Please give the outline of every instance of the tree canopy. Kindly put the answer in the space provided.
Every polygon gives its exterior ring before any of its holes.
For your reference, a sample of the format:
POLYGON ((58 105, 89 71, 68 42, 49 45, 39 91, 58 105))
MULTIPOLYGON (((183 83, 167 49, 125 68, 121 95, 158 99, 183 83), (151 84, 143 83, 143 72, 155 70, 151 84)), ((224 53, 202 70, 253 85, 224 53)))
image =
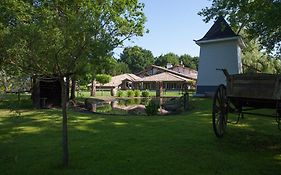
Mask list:
POLYGON ((164 55, 160 55, 160 56, 156 58, 155 63, 156 65, 165 67, 168 63, 172 64, 173 65, 179 65, 179 56, 171 52, 169 53, 168 53, 164 55))
POLYGON ((103 56, 117 46, 122 44, 123 41, 133 36, 141 36, 144 32, 144 26, 145 18, 142 12, 143 8, 143 4, 138 3, 138 1, 120 0, 93 1, 89 2, 79 1, 47 1, 39 0, 35 1, 3 0, 0 5, 1 9, 0 14, 0 43, 5 46, 1 54, 5 60, 21 69, 23 71, 36 74, 58 74, 63 75, 75 73, 77 66, 79 69, 79 64, 84 64, 88 58, 95 58, 103 56))
POLYGON ((55 76, 60 79, 62 88, 63 138, 63 164, 68 165, 67 128, 66 99, 66 90, 64 77, 77 74, 86 63, 90 62, 94 59, 101 59, 116 47, 122 45, 123 41, 134 36, 142 36, 145 31, 144 24, 146 20, 143 11, 144 4, 138 2, 138 0, 99 0, 95 1, 67 0, 0 0, 0 7, 0 67, 5 69, 6 65, 10 65, 20 71, 30 75, 51 76, 55 76))
POLYGON ((179 58, 180 62, 182 62, 183 66, 184 64, 185 66, 195 70, 198 70, 198 64, 199 58, 197 57, 193 57, 187 54, 183 54, 185 55, 181 55, 179 58))
POLYGON ((198 14, 205 17, 204 21, 207 22, 214 18, 216 18, 220 15, 226 16, 232 27, 236 29, 238 34, 244 28, 250 38, 257 38, 261 45, 269 51, 274 52, 274 48, 276 52, 280 57, 281 47, 280 43, 281 41, 281 1, 277 0, 237 0, 233 1, 225 0, 212 0, 212 5, 201 10, 198 14))
POLYGON ((111 80, 111 76, 106 74, 97 74, 96 77, 96 79, 99 83, 104 84, 109 83, 111 80))
POLYGON ((131 72, 135 73, 143 70, 154 63, 154 57, 151 51, 144 49, 138 46, 134 46, 132 47, 126 47, 123 51, 120 56, 120 61, 126 63, 128 66, 131 72))

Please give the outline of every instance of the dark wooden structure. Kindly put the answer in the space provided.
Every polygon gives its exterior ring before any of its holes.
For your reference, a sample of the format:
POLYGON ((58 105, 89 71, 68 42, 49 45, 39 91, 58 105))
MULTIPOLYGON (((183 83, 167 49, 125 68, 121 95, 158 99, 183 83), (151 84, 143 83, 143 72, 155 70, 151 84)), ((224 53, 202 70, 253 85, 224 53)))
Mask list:
POLYGON ((215 133, 217 137, 222 137, 225 132, 226 127, 228 120, 227 114, 230 113, 238 114, 237 123, 241 117, 243 118, 244 114, 248 114, 268 116, 273 116, 269 115, 250 112, 253 110, 264 108, 275 109, 277 114, 272 117, 275 117, 279 129, 281 129, 281 75, 265 74, 237 74, 229 75, 226 69, 222 69, 226 77, 227 85, 219 85, 215 93, 213 100, 213 108, 212 112, 213 120, 213 128, 215 133))
POLYGON ((39 78, 33 77, 32 94, 33 106, 37 108, 48 108, 52 107, 61 106, 61 86, 60 82, 58 78, 50 78, 46 77, 42 78, 42 77, 39 78))

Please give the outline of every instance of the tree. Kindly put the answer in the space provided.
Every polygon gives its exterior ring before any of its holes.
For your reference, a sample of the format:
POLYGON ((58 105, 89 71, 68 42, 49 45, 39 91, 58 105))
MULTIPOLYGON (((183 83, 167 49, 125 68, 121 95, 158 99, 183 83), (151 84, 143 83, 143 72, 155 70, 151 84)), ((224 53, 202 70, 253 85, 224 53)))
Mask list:
POLYGON ((242 53, 243 73, 256 72, 271 73, 275 74, 276 73, 280 73, 280 60, 271 56, 267 53, 259 50, 260 46, 255 40, 251 40, 245 39, 244 41, 247 45, 247 46, 242 52, 242 53))
POLYGON ((115 66, 114 72, 115 71, 113 75, 118 75, 126 73, 130 73, 130 70, 127 64, 123 62, 117 62, 115 66))
POLYGON ((220 15, 226 16, 232 27, 240 34, 241 29, 245 29, 245 31, 251 39, 258 39, 261 45, 269 51, 275 50, 280 58, 281 46, 280 42, 281 40, 281 20, 280 16, 281 6, 281 1, 277 0, 250 0, 252 1, 244 0, 229 1, 227 0, 213 0, 211 7, 207 7, 201 10, 198 14, 205 17, 204 21, 207 22, 214 18, 216 18, 220 15))
MULTIPOLYGON (((87 65, 88 66, 87 69, 89 71, 86 71, 87 77, 91 80, 87 82, 91 82, 91 96, 95 96, 96 92, 96 75, 99 74, 105 74, 114 75, 115 73, 117 61, 113 58, 111 54, 107 54, 99 57, 95 57, 95 59, 91 59, 91 63, 90 61, 87 65)), ((81 77, 84 79, 85 75, 81 77)))
POLYGON ((120 61, 126 63, 128 66, 131 72, 135 73, 139 72, 143 70, 147 67, 154 63, 154 57, 151 51, 147 50, 137 46, 133 46, 135 47, 126 47, 121 54, 120 59, 120 61))
POLYGON ((193 57, 187 54, 183 54, 185 55, 181 55, 179 58, 179 59, 185 66, 195 70, 199 69, 198 68, 198 59, 199 61, 198 57, 193 57))
POLYGON ((82 66, 93 59, 103 56, 117 46, 122 44, 124 40, 134 36, 142 36, 144 29, 145 17, 143 13, 143 4, 135 0, 127 0, 83 1, 77 1, 59 0, 49 1, 37 0, 33 1, 27 0, 4 0, 0 2, 0 45, 5 47, 1 48, 0 56, 2 61, 15 67, 20 71, 29 75, 46 76, 54 76, 60 80, 62 89, 62 131, 63 165, 68 165, 68 141, 67 128, 66 89, 65 78, 77 74, 82 66))
POLYGON ((171 53, 168 53, 164 55, 160 55, 160 56, 156 58, 155 63, 156 65, 166 67, 167 64, 169 63, 173 65, 179 65, 179 56, 175 54, 170 52, 171 53))
POLYGON ((106 74, 97 74, 96 77, 96 79, 99 83, 104 84, 109 83, 111 80, 111 76, 106 74))
POLYGON ((96 80, 103 85, 110 82, 111 80, 111 76, 106 74, 97 74, 96 76, 96 80))

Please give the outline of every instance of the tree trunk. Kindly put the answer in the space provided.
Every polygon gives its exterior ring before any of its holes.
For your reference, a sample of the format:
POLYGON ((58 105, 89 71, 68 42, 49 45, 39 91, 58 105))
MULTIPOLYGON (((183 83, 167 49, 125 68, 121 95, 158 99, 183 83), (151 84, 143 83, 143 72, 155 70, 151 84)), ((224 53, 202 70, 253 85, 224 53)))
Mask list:
POLYGON ((32 83, 32 99, 33 105, 34 107, 39 109, 41 107, 40 102, 40 80, 36 78, 38 77, 34 76, 32 78, 33 82, 32 83))
POLYGON ((75 95, 76 85, 76 79, 77 78, 73 77, 72 77, 71 81, 72 79, 71 88, 71 94, 70 99, 73 100, 75 99, 75 95))
POLYGON ((66 86, 66 82, 64 81, 64 77, 61 77, 60 80, 61 84, 61 88, 62 92, 61 91, 62 105, 62 125, 62 146, 63 154, 62 156, 63 166, 68 166, 69 157, 68 148, 68 139, 67 122, 67 96, 66 91, 67 93, 66 86))
POLYGON ((66 78, 66 100, 68 103, 69 99, 69 90, 70 82, 70 78, 68 75, 66 78))
POLYGON ((94 80, 96 79, 92 80, 91 89, 91 96, 95 96, 96 94, 96 80, 94 80))

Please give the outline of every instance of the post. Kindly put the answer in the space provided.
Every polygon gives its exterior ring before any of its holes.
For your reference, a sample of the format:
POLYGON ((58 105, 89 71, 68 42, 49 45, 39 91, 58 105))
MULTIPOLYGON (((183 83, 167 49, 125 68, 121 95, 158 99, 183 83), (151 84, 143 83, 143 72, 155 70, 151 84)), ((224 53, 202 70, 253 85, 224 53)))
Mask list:
POLYGON ((156 97, 161 97, 163 93, 163 83, 161 82, 156 82, 156 97))
POLYGON ((185 92, 183 97, 184 99, 184 111, 187 111, 189 107, 189 96, 188 92, 185 92))
POLYGON ((96 79, 92 80, 91 87, 91 96, 96 96, 96 80, 94 80, 96 79))
POLYGON ((116 96, 117 90, 117 89, 118 88, 114 87, 112 88, 111 89, 111 96, 116 96))

